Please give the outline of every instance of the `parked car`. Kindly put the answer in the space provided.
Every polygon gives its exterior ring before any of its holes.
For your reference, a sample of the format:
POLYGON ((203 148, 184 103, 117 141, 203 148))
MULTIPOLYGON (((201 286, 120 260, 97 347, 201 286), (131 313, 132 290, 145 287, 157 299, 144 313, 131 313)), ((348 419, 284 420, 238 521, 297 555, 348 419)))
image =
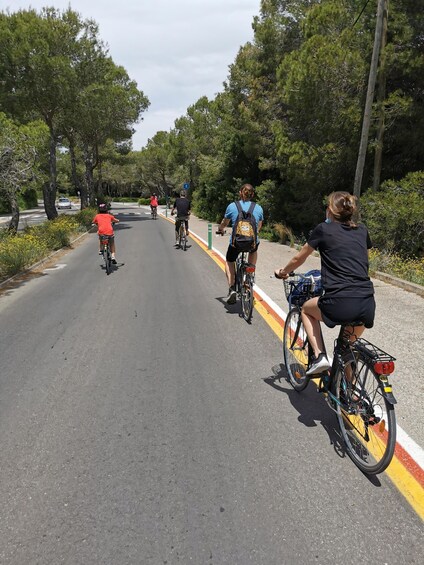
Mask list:
POLYGON ((72 204, 70 200, 68 198, 64 197, 60 197, 58 200, 57 204, 56 206, 58 210, 63 209, 70 209, 72 208, 72 204))

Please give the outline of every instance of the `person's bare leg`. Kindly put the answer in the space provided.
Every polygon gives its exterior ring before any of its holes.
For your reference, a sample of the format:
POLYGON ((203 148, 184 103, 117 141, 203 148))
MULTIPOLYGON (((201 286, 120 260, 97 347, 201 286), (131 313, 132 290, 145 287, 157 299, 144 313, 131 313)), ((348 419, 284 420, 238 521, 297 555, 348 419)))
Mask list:
POLYGON ((321 311, 318 305, 318 296, 305 302, 302 308, 302 321, 306 332, 308 336, 309 342, 313 350, 316 359, 324 350, 324 346, 320 329, 320 321, 322 321, 321 311))
POLYGON ((228 285, 229 287, 233 287, 235 283, 235 262, 230 262, 226 261, 225 270, 227 278, 228 285))

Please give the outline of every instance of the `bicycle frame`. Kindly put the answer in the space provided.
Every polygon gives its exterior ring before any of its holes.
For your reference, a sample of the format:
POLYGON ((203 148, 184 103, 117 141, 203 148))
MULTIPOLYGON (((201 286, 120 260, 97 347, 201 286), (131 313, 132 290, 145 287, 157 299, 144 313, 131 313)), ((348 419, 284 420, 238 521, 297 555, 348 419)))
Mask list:
POLYGON ((187 247, 187 236, 185 222, 188 218, 184 217, 178 218, 177 216, 177 221, 181 222, 180 223, 179 228, 179 247, 186 251, 187 247))

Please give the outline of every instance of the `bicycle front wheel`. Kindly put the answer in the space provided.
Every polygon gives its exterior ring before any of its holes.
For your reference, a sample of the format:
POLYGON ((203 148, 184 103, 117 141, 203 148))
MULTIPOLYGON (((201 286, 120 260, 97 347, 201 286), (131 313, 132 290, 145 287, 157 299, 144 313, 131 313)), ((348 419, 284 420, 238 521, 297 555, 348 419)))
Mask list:
POLYGON ((338 421, 348 455, 361 470, 368 474, 377 474, 383 472, 391 462, 394 452, 396 440, 396 419, 393 405, 388 402, 384 395, 383 386, 377 374, 357 352, 344 366, 339 368, 335 380, 335 395, 337 399, 337 413, 338 421))
POLYGON ((253 281, 252 277, 249 273, 243 272, 241 279, 240 291, 241 301, 242 315, 244 319, 248 322, 250 322, 252 317, 254 296, 253 293, 253 281))
POLYGON ((301 311, 294 307, 288 314, 285 323, 283 335, 284 361, 290 382, 294 389, 299 392, 305 389, 309 381, 306 375, 308 365, 309 353, 308 355, 309 346, 306 334, 301 319, 301 311))

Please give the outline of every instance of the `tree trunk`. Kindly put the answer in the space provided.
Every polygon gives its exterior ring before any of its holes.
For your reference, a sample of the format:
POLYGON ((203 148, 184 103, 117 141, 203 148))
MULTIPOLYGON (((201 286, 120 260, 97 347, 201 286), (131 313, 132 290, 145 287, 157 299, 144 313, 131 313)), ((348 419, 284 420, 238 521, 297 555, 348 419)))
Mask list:
POLYGON ((84 151, 85 173, 85 181, 89 204, 94 206, 95 204, 94 188, 93 169, 94 169, 91 154, 88 145, 84 143, 84 151))
POLYGON ((71 176, 74 187, 76 194, 79 194, 81 191, 81 184, 77 172, 77 167, 75 151, 75 144, 73 140, 68 137, 70 145, 69 147, 70 151, 71 172, 71 176))
POLYGON ((11 209, 11 219, 8 226, 8 231, 15 233, 17 232, 19 223, 20 213, 17 197, 16 193, 15 192, 11 193, 8 193, 8 199, 10 203, 11 209))
POLYGON ((56 182, 57 176, 56 149, 56 141, 53 129, 50 127, 50 141, 49 164, 49 183, 44 185, 43 188, 44 208, 48 219, 51 220, 57 217, 58 215, 55 204, 57 186, 56 182))

